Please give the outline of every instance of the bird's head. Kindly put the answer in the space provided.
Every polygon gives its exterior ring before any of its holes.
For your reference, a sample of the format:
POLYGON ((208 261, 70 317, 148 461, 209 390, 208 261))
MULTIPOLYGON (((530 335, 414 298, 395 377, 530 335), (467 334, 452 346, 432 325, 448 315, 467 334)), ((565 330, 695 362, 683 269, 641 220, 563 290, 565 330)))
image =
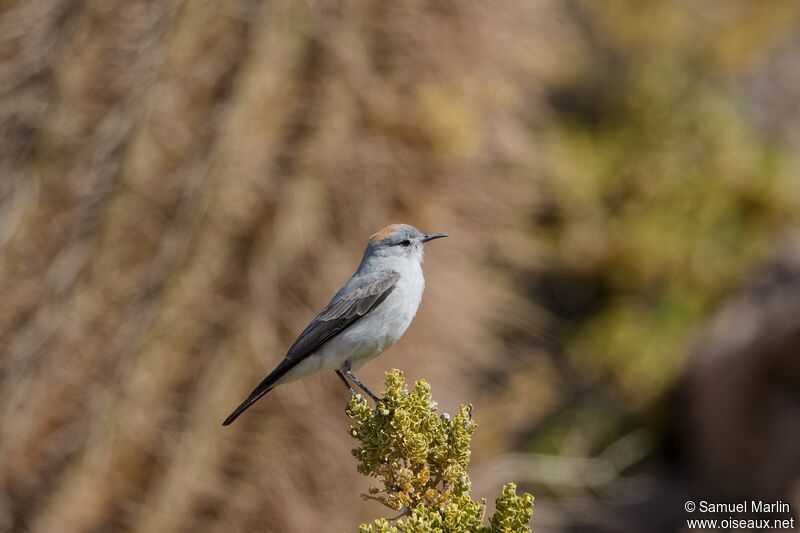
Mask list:
POLYGON ((424 233, 407 224, 392 224, 380 230, 372 235, 369 240, 365 252, 365 257, 369 256, 403 258, 415 259, 420 262, 423 257, 424 244, 429 241, 449 236, 443 233, 424 233))

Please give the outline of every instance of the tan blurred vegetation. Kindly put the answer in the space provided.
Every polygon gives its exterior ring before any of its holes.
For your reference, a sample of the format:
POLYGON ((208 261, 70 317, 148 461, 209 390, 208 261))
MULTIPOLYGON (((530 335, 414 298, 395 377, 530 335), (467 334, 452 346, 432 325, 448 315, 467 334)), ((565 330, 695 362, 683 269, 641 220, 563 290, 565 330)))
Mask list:
MULTIPOLYGON (((696 412, 692 393, 675 400, 674 392, 714 379, 685 365, 695 337, 741 285, 782 249, 799 211, 796 150, 800 147, 800 7, 793 1, 634 2, 630 1, 381 2, 23 0, 3 2, 0 17, 0 277, 3 299, 0 308, 0 530, 45 532, 122 531, 350 531, 377 511, 358 496, 368 483, 356 475, 341 385, 332 373, 280 388, 229 429, 219 426, 223 418, 281 357, 299 331, 354 269, 367 236, 387 223, 404 222, 452 236, 430 245, 425 268, 428 287, 419 315, 404 340, 363 370, 362 380, 377 385, 385 368, 402 367, 410 379, 426 377, 445 411, 471 401, 481 428, 473 446, 475 495, 497 494, 501 481, 513 479, 537 494, 537 530, 622 530, 630 519, 607 501, 645 500, 696 489, 718 490, 721 465, 711 468, 702 430, 674 422, 696 412)), ((799 505, 800 465, 784 463, 780 475, 757 485, 799 505)), ((796 381, 779 389, 788 422, 800 411, 796 381)), ((647 508, 650 520, 669 531, 681 506, 647 508)), ((767 351, 742 347, 743 358, 770 360, 767 351)), ((784 450, 796 449, 796 435, 778 433, 784 450)), ((736 387, 715 397, 723 407, 736 387)), ((762 456, 761 473, 777 468, 762 456)))

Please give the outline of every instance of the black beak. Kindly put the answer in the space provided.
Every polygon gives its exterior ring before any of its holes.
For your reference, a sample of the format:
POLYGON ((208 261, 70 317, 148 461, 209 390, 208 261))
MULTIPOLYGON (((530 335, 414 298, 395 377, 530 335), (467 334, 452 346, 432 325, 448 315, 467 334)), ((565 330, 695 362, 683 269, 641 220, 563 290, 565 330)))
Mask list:
POLYGON ((424 243, 432 240, 441 238, 448 237, 448 234, 442 233, 433 233, 431 234, 425 234, 421 240, 424 243))

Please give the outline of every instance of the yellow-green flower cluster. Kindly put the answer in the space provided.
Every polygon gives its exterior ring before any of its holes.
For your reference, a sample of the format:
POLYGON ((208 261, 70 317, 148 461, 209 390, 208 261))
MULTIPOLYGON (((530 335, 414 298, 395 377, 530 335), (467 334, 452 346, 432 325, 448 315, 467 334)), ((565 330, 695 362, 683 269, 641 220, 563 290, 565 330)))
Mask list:
POLYGON ((496 533, 508 533, 525 532, 529 531, 529 526, 532 516, 532 507, 534 499, 531 494, 523 493, 520 497, 516 493, 516 485, 513 483, 507 483, 503 488, 501 496, 496 501, 496 510, 490 521, 491 527, 487 530, 496 533))
POLYGON ((390 521, 382 519, 360 527, 360 533, 494 532, 513 533, 528 532, 532 511, 533 496, 526 494, 517 497, 515 484, 510 483, 504 487, 502 496, 497 500, 497 511, 491 519, 489 528, 482 526, 485 504, 471 499, 468 471, 471 436, 477 426, 471 418, 471 407, 461 406, 456 416, 439 415, 428 384, 420 379, 409 392, 400 370, 393 370, 387 373, 383 400, 372 410, 361 396, 354 397, 348 407, 347 413, 356 423, 349 431, 361 444, 352 451, 359 462, 358 472, 381 481, 382 487, 373 487, 365 498, 376 500, 395 510, 402 511, 401 519, 390 521))

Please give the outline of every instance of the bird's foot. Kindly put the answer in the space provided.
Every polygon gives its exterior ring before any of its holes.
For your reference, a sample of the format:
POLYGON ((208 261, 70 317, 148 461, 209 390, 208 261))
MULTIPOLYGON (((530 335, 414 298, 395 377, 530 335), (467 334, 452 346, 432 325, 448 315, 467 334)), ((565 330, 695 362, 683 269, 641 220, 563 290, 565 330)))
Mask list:
POLYGON ((343 375, 350 379, 353 382, 376 403, 384 401, 382 400, 384 399, 380 397, 371 392, 351 371, 348 364, 347 368, 343 367, 341 371, 343 375))
POLYGON ((368 391, 368 395, 376 404, 384 402, 385 398, 376 395, 368 391))
POLYGON ((342 372, 338 370, 336 370, 336 374, 341 380, 347 388, 350 394, 350 395, 351 400, 354 396, 355 398, 356 393, 353 388, 352 388, 342 372))

